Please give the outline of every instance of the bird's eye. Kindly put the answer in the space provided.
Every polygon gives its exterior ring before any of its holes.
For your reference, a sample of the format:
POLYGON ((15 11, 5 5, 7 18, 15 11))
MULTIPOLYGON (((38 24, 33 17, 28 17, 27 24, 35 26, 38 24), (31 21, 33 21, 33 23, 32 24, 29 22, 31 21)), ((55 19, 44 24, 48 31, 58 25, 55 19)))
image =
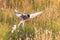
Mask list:
POLYGON ((31 15, 27 14, 28 17, 31 17, 29 16, 31 15))

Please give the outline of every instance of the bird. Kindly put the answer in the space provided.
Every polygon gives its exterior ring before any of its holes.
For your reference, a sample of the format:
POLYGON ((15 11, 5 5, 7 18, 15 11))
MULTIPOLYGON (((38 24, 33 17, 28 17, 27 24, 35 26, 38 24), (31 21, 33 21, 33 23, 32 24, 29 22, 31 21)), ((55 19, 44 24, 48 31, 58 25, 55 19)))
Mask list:
MULTIPOLYGON (((22 19, 21 20, 18 25, 19 28, 20 24, 23 24, 24 27, 25 22, 31 19, 37 17, 35 16, 41 15, 44 11, 45 13, 45 10, 37 12, 30 14, 26 13, 28 14, 24 14, 15 9, 14 12, 18 18, 22 19)), ((46 8, 46 10, 47 10, 47 9, 46 8)))

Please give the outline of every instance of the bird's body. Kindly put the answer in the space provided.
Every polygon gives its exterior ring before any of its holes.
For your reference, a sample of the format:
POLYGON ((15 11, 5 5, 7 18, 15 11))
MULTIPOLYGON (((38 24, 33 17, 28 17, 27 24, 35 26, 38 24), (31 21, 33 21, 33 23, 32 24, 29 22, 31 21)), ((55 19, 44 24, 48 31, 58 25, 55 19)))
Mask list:
POLYGON ((20 13, 16 10, 14 11, 16 15, 16 16, 20 18, 22 20, 24 20, 34 18, 39 15, 43 13, 45 11, 42 11, 30 14, 24 14, 20 13))
POLYGON ((25 20, 29 18, 31 18, 26 15, 23 15, 19 17, 20 19, 25 20))
POLYGON ((25 20, 29 18, 30 18, 30 14, 23 14, 19 13, 16 9, 15 12, 16 16, 20 18, 21 20, 25 20))
POLYGON ((34 18, 37 16, 42 14, 45 10, 38 12, 30 14, 23 14, 19 12, 16 10, 14 10, 15 13, 17 17, 18 17, 22 20, 21 21, 18 25, 20 25, 22 22, 24 25, 25 21, 31 20, 29 19, 34 18))
MULTIPOLYGON (((16 10, 14 10, 15 13, 17 17, 19 17, 21 20, 18 25, 18 29, 21 23, 22 24, 23 24, 24 27, 24 23, 32 18, 36 18, 35 17, 42 14, 45 10, 38 12, 31 14, 23 14, 19 12, 16 10)), ((16 25, 13 26, 15 27, 13 27, 11 32, 13 33, 16 28, 16 25)))

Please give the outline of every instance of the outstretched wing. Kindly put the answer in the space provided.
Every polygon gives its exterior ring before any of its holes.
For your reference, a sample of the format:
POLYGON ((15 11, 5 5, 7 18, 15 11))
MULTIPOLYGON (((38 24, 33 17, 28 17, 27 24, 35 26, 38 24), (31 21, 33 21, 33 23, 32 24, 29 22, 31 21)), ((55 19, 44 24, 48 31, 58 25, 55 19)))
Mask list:
POLYGON ((37 16, 42 14, 44 12, 49 10, 51 8, 46 8, 45 10, 38 12, 31 14, 30 13, 30 18, 33 18, 37 16))
POLYGON ((30 14, 30 18, 33 18, 37 16, 42 14, 44 11, 39 11, 41 12, 35 12, 37 13, 30 14))
POLYGON ((17 17, 20 17, 22 14, 15 9, 14 11, 17 17))

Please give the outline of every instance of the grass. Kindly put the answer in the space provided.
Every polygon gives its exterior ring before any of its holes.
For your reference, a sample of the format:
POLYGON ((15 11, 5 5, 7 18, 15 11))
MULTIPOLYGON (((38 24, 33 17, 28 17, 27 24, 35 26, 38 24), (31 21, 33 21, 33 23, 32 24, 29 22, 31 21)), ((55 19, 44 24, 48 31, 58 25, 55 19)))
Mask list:
MULTIPOLYGON (((0 40, 8 40, 11 39, 11 40, 17 40, 20 37, 21 39, 24 39, 26 37, 27 34, 27 37, 29 37, 30 38, 30 40, 32 39, 34 39, 34 40, 40 40, 41 39, 41 40, 44 40, 45 39, 46 40, 46 38, 49 38, 50 40, 60 40, 58 39, 60 36, 59 36, 60 34, 59 34, 60 27, 59 27, 60 26, 59 23, 60 23, 60 21, 59 21, 60 19, 59 18, 60 18, 59 14, 56 15, 54 14, 53 16, 48 13, 48 12, 43 13, 42 15, 38 16, 36 18, 30 20, 30 22, 26 22, 24 29, 22 28, 22 26, 19 28, 20 32, 18 33, 17 30, 13 34, 11 34, 11 29, 12 27, 15 24, 17 25, 19 23, 19 20, 20 20, 18 17, 17 18, 15 14, 13 14, 12 10, 11 13, 9 11, 7 15, 6 14, 4 15, 4 12, 3 13, 2 12, 0 12, 1 15, 0 15, 0 40), (49 30, 48 34, 45 33, 45 30, 49 30), (58 17, 56 18, 57 15, 58 17), (39 17, 40 19, 38 19, 39 17), (59 35, 57 35, 58 33, 59 35), (58 38, 56 39, 56 37, 58 38), (52 19, 51 16, 52 16, 52 19), (4 18, 4 17, 6 17, 4 18), (44 18, 42 19, 42 18, 44 18), (3 20, 3 19, 5 19, 3 20), (36 33, 36 32, 38 32, 36 33), (38 35, 40 35, 38 36, 38 35), (55 36, 57 36, 55 37, 55 36), (18 21, 17 20, 18 20, 18 21), (39 31, 40 30, 40 31, 39 31), (49 33, 50 32, 50 33, 49 33), (20 36, 19 36, 20 35, 20 36), (43 37, 44 36, 44 37, 43 37), (41 37, 41 38, 40 38, 41 37)), ((49 11, 50 12, 50 11, 49 11)))
POLYGON ((56 2, 56 0, 52 1, 52 0, 49 1, 49 0, 48 1, 47 0, 31 0, 31 1, 28 1, 28 0, 27 1, 24 0, 25 1, 21 0, 19 1, 19 0, 18 1, 15 1, 16 2, 12 1, 13 2, 12 5, 11 4, 6 4, 10 6, 11 5, 12 8, 8 9, 8 8, 3 8, 3 10, 0 10, 0 40, 18 40, 18 39, 21 39, 23 40, 26 39, 28 36, 30 40, 60 40, 60 6, 59 5, 60 5, 60 2, 58 1, 56 2), (22 26, 19 28, 20 31, 19 32, 17 31, 18 30, 18 27, 13 34, 11 32, 12 29, 11 29, 13 25, 15 25, 16 24, 17 25, 19 23, 20 19, 18 17, 16 17, 16 15, 14 14, 14 9, 16 8, 18 11, 21 11, 21 12, 26 14, 26 13, 32 13, 38 11, 44 10, 44 9, 49 8, 50 9, 42 14, 42 15, 37 16, 36 18, 32 19, 30 21, 26 22, 25 26, 24 26, 24 29, 22 28, 22 26), (19 4, 17 5, 17 4, 19 4), (58 3, 57 3, 58 2, 58 3), (16 4, 16 5, 15 5, 16 4), (12 6, 13 5, 13 6, 12 6))

